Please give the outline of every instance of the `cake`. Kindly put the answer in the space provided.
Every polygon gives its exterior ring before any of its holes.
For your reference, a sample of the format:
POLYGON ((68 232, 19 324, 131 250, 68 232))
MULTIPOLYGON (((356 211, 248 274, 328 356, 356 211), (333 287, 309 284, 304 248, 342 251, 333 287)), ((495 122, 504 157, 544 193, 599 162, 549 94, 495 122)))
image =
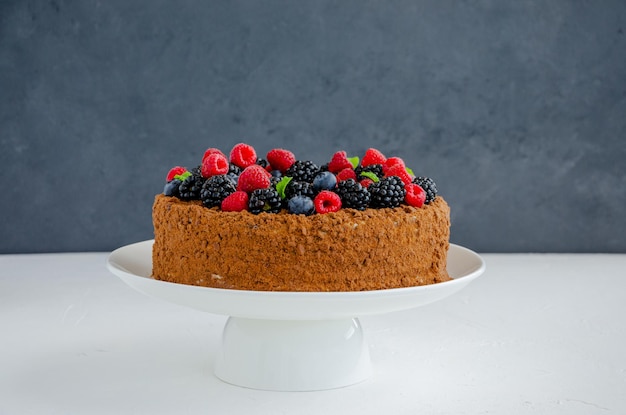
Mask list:
POLYGON ((368 149, 361 159, 348 157, 345 151, 337 151, 326 165, 319 167, 311 161, 297 159, 293 153, 284 149, 271 149, 264 159, 258 157, 253 147, 240 142, 227 155, 212 147, 206 151, 199 166, 191 170, 178 166, 168 172, 163 193, 155 196, 152 213, 155 237, 152 255, 152 278, 171 282, 217 288, 263 291, 313 291, 320 292, 377 290, 433 284, 449 280, 446 265, 450 231, 450 210, 445 200, 438 194, 434 181, 426 176, 415 176, 399 157, 386 157, 377 149, 368 149))

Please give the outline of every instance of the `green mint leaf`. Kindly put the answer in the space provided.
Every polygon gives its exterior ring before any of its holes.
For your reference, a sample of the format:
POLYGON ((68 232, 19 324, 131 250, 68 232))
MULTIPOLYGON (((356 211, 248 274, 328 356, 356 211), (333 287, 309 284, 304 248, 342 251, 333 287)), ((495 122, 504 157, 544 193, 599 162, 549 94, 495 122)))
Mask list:
POLYGON ((366 177, 370 179, 374 182, 379 182, 379 178, 378 177, 375 173, 366 171, 365 172, 361 172, 360 176, 362 176, 366 177))
POLYGON ((359 157, 357 156, 353 157, 348 158, 348 160, 351 164, 353 168, 356 168, 359 164, 359 157))
POLYGON ((281 199, 285 199, 286 195, 285 194, 285 189, 292 179, 293 178, 289 176, 285 176, 276 184, 276 189, 281 199))
POLYGON ((185 171, 184 173, 177 175, 174 176, 174 178, 179 180, 182 181, 183 181, 188 177, 192 175, 192 173, 188 171, 185 171))
POLYGON ((411 175, 411 176, 415 176, 412 170, 413 169, 411 169, 407 167, 406 169, 407 173, 411 175))

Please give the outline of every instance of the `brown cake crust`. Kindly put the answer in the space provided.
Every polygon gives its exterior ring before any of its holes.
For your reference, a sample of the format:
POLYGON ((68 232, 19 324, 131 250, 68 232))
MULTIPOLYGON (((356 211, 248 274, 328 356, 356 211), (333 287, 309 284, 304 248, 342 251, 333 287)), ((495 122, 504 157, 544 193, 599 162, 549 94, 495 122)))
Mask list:
POLYGON ((449 244, 450 210, 444 199, 439 196, 431 203, 420 208, 407 206, 359 211, 352 209, 342 209, 338 212, 308 216, 283 213, 263 213, 256 215, 246 212, 223 212, 216 208, 207 209, 198 201, 184 201, 160 194, 156 196, 153 208, 153 219, 155 238, 153 249, 153 278, 186 284, 220 288, 267 291, 356 291, 395 288, 430 284, 451 279, 445 269, 449 244))

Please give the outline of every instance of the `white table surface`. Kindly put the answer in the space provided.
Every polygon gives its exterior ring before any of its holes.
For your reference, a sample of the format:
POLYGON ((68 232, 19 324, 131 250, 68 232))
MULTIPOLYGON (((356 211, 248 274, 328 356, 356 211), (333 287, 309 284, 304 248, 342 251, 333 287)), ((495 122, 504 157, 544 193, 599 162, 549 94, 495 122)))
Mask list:
POLYGON ((15 414, 451 414, 626 414, 626 255, 483 254, 488 271, 462 291, 442 301, 416 309, 360 319, 368 341, 374 372, 372 379, 346 388, 316 392, 270 392, 246 389, 223 383, 213 375, 214 359, 226 317, 204 313, 143 296, 126 285, 105 269, 107 253, 0 255, 0 414, 15 414))

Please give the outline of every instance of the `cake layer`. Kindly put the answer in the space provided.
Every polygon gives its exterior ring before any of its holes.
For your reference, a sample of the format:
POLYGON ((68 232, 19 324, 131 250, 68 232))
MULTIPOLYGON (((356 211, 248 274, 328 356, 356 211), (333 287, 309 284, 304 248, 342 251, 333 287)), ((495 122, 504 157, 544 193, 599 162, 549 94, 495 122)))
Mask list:
POLYGON ((268 291, 355 291, 385 289, 423 285, 450 280, 446 268, 447 251, 449 246, 450 211, 443 197, 438 197, 431 203, 418 208, 405 205, 395 208, 369 209, 364 210, 342 209, 337 212, 307 216, 282 213, 223 212, 217 208, 205 209, 200 201, 185 201, 159 194, 155 199, 153 210, 155 241, 153 248, 153 278, 178 283, 220 288, 268 291))

